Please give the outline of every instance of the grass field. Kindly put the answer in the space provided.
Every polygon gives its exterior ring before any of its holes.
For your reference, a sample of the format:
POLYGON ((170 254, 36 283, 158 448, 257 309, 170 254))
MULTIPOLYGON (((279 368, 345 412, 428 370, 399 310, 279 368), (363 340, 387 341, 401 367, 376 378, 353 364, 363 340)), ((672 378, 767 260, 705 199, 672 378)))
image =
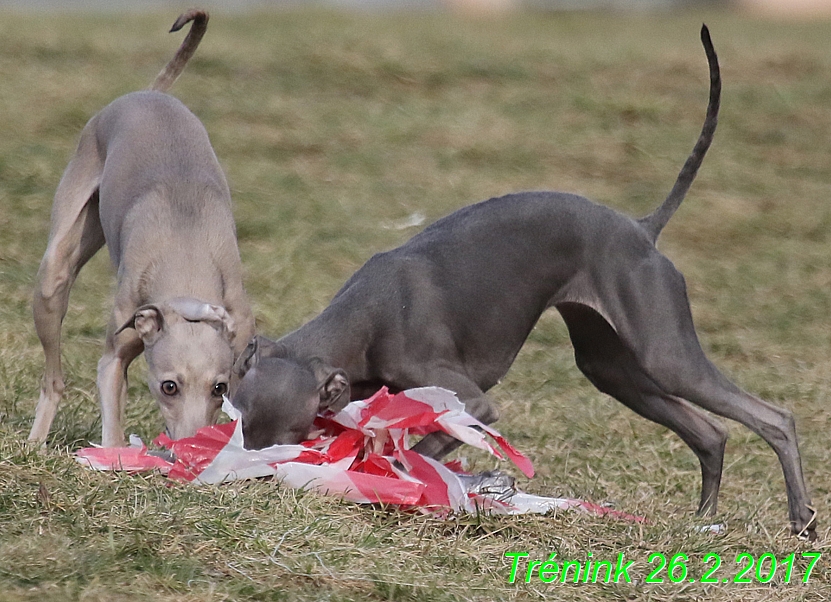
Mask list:
MULTIPOLYGON (((114 284, 106 252, 93 259, 77 282, 63 331, 67 391, 45 453, 27 444, 43 360, 31 319, 30 292, 46 239, 52 194, 86 120, 113 98, 148 85, 182 38, 164 33, 177 14, 93 17, 0 14, 0 600, 301 600, 831 600, 831 444, 831 202, 831 24, 773 24, 724 13, 535 15, 471 21, 441 14, 387 15, 286 12, 260 15, 214 15, 202 46, 173 92, 203 120, 231 184, 247 286, 261 332, 277 336, 320 312, 344 280, 373 253, 397 245, 419 230, 406 224, 420 214, 428 223, 462 205, 510 191, 549 188, 579 192, 633 215, 644 215, 662 200, 697 137, 706 104, 707 70, 697 31, 706 19, 721 59, 724 86, 719 131, 697 181, 659 244, 685 275, 699 334, 711 358, 741 386, 795 412, 806 478, 819 514, 819 541, 805 544, 788 535, 785 487, 777 459, 763 440, 731 422, 720 508, 727 534, 700 533, 697 527, 714 521, 694 517, 701 481, 695 456, 674 434, 645 421, 591 387, 574 366, 566 329, 556 313, 542 318, 505 381, 491 392, 504 412, 498 428, 533 459, 539 476, 519 485, 536 493, 581 497, 649 517, 643 526, 578 514, 503 518, 464 516, 444 521, 387 508, 363 507, 259 482, 214 487, 169 486, 162 477, 93 474, 73 462, 71 451, 101 439, 94 380, 114 284), (511 551, 527 551, 532 559, 617 559, 634 561, 629 584, 508 583, 511 551), (706 553, 720 554, 719 579, 737 575, 736 554, 799 554, 824 553, 805 585, 800 560, 788 585, 780 565, 771 584, 700 583, 706 553), (688 554, 690 582, 645 584, 651 552, 688 554)), ((127 430, 150 440, 162 429, 138 360, 132 368, 127 430)), ((494 467, 492 459, 467 453, 477 469, 494 467)))

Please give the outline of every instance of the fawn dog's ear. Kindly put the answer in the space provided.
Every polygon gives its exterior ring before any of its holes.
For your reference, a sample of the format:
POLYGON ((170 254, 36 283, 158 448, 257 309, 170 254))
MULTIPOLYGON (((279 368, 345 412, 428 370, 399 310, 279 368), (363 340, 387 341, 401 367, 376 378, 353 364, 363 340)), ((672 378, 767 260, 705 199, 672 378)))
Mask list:
POLYGON ((128 328, 134 328, 146 346, 151 346, 158 340, 159 336, 165 329, 181 321, 207 323, 222 333, 228 342, 232 344, 235 334, 234 322, 224 307, 203 302, 199 300, 190 298, 175 298, 159 304, 148 304, 137 308, 133 316, 115 332, 117 334, 128 328))
POLYGON ((150 304, 138 308, 130 319, 114 332, 116 335, 129 328, 135 329, 142 341, 146 346, 150 346, 157 340, 163 329, 165 324, 163 315, 159 308, 155 305, 150 304))

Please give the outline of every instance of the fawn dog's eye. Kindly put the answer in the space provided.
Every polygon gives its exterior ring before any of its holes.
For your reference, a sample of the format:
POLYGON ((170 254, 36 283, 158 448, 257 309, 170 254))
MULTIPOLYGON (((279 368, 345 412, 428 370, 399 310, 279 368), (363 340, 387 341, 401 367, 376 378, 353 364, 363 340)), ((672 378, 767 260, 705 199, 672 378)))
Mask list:
POLYGON ((228 388, 227 383, 221 382, 214 385, 213 390, 213 394, 216 396, 221 396, 228 392, 228 388))
POLYGON ((175 395, 178 391, 178 385, 173 381, 168 380, 161 383, 161 388, 162 392, 167 396, 171 396, 175 395))

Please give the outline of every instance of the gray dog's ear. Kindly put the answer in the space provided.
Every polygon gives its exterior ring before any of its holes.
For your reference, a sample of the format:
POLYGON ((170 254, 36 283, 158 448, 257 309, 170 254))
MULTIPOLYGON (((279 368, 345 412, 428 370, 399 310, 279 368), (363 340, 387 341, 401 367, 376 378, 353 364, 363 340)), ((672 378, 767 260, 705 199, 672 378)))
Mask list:
POLYGON ((317 358, 311 360, 310 365, 319 384, 318 388, 320 399, 319 410, 330 409, 335 412, 342 410, 351 400, 351 390, 347 374, 344 370, 332 368, 317 358))
POLYGON ((336 369, 329 375, 320 387, 320 402, 319 409, 330 409, 335 412, 339 412, 350 402, 351 390, 346 372, 340 369, 336 369))
POLYGON ((130 319, 115 332, 116 335, 128 328, 134 328, 145 345, 152 345, 157 339, 164 326, 164 319, 162 313, 157 306, 150 304, 138 308, 130 319))
POLYGON ((260 357, 259 339, 255 335, 248 344, 234 364, 233 370, 237 377, 242 379, 246 373, 258 364, 260 357))

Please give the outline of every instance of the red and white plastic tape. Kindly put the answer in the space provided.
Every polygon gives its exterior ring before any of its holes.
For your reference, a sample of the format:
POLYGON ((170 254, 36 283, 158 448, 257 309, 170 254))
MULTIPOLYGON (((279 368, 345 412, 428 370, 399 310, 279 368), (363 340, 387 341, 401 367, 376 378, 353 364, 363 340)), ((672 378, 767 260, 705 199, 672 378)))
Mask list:
POLYGON ((489 512, 501 514, 543 513, 558 509, 573 509, 640 522, 642 518, 577 499, 541 497, 512 489, 489 492, 467 486, 470 481, 454 469, 458 463, 443 464, 409 449, 409 436, 442 431, 464 442, 501 458, 507 457, 529 478, 535 475, 531 462, 497 432, 465 412, 464 406, 450 390, 426 386, 393 395, 383 388, 367 400, 350 403, 339 413, 319 416, 315 423, 315 437, 299 445, 277 445, 261 450, 245 450, 239 412, 226 400, 222 409, 233 421, 200 429, 194 437, 174 441, 162 434, 153 442, 170 450, 175 456, 174 463, 150 454, 138 438, 131 437, 130 448, 85 448, 76 452, 78 461, 96 470, 142 471, 155 469, 175 480, 212 484, 235 480, 272 476, 288 486, 312 490, 360 503, 382 503, 421 508, 433 512, 489 512))

